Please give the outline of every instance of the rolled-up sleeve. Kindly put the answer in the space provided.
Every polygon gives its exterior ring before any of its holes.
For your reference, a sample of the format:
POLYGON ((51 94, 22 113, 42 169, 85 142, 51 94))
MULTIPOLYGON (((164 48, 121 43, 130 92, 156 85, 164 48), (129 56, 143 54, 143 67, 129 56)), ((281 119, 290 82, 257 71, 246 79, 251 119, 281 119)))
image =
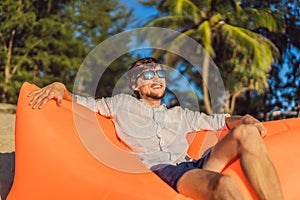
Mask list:
POLYGON ((111 108, 110 104, 111 100, 110 98, 103 98, 95 100, 94 98, 90 97, 85 97, 77 95, 76 96, 76 103, 77 103, 86 107, 90 109, 95 112, 97 112, 101 115, 108 117, 111 117, 112 115, 111 108))
POLYGON ((194 131, 205 130, 216 130, 225 129, 227 128, 225 120, 225 117, 229 117, 231 115, 227 114, 219 114, 207 115, 204 113, 199 112, 195 111, 187 110, 189 109, 184 109, 184 112, 185 118, 190 127, 190 129, 194 131))

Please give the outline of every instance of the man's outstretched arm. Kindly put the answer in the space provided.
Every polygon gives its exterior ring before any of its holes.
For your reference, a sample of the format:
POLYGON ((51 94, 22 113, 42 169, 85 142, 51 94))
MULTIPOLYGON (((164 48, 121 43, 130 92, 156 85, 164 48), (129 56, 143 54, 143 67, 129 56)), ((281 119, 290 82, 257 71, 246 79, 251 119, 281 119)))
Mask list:
POLYGON ((56 99, 57 105, 61 106, 62 100, 72 101, 76 101, 76 96, 69 92, 64 84, 59 82, 54 82, 40 89, 34 91, 28 94, 28 97, 32 97, 31 102, 30 100, 29 105, 34 109, 38 107, 39 109, 43 108, 43 107, 46 103, 52 99, 56 99))

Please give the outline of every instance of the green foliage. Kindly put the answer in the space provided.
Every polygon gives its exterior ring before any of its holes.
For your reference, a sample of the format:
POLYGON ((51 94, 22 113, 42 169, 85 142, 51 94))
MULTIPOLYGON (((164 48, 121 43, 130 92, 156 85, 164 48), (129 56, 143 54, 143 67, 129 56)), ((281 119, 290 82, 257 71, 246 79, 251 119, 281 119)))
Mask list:
POLYGON ((60 0, 56 1, 50 0, 3 0, 0 5, 0 79, 0 102, 16 103, 18 94, 21 84, 25 81, 33 82, 40 86, 47 84, 54 81, 60 81, 66 83, 69 89, 72 89, 74 78, 78 69, 89 51, 106 38, 117 33, 125 28, 130 19, 131 11, 127 11, 126 8, 119 5, 118 1, 114 0, 110 1, 106 0, 96 1, 98 0, 60 0))
POLYGON ((270 76, 268 93, 265 96, 266 102, 265 100, 266 107, 261 112, 271 112, 276 109, 280 109, 281 111, 292 110, 299 105, 300 101, 300 37, 299 39, 300 31, 300 14, 299 10, 300 2, 298 1, 289 0, 285 1, 280 1, 272 3, 272 7, 276 9, 280 12, 283 12, 285 16, 286 26, 286 33, 263 33, 272 39, 273 42, 278 46, 281 56, 279 60, 275 63, 274 62, 270 72, 270 76))
MULTIPOLYGON (((190 0, 163 0, 159 1, 148 1, 149 3, 156 4, 162 13, 163 17, 153 20, 145 25, 157 26, 170 24, 164 27, 172 28, 188 35, 200 43, 215 61, 221 72, 227 92, 226 112, 233 113, 236 98, 241 95, 246 91, 255 90, 262 93, 268 86, 268 73, 271 67, 272 62, 277 59, 279 54, 277 48, 270 40, 258 33, 262 29, 268 31, 284 33, 285 27, 284 19, 281 12, 267 8, 256 8, 252 6, 241 6, 240 1, 228 0, 208 0, 204 1, 190 0), (184 21, 189 23, 183 23, 184 21)), ((210 105, 204 100, 209 95, 204 89, 201 77, 196 77, 192 79, 203 89, 204 101, 208 114, 210 111, 210 105)), ((195 76, 191 73, 190 76, 195 76)))
POLYGON ((224 47, 221 53, 228 51, 229 53, 231 49, 237 50, 230 54, 226 54, 222 57, 228 62, 218 62, 220 69, 232 68, 232 72, 240 74, 240 79, 233 76, 227 76, 224 73, 224 78, 228 80, 232 79, 234 80, 228 81, 233 84, 227 84, 229 91, 237 91, 241 85, 248 86, 251 84, 255 84, 252 89, 254 89, 260 92, 267 87, 267 75, 270 68, 273 57, 272 51, 270 43, 267 39, 261 37, 246 29, 240 28, 226 24, 222 27, 224 47), (229 66, 226 64, 229 63, 229 66), (233 62, 237 62, 236 64, 233 62))

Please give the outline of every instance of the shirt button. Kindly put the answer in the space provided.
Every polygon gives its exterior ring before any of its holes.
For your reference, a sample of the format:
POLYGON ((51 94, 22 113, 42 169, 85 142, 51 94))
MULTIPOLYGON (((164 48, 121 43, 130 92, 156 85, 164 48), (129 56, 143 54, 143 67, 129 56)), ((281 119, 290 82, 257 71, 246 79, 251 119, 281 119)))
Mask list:
POLYGON ((157 133, 157 137, 160 138, 163 136, 159 133, 157 133))

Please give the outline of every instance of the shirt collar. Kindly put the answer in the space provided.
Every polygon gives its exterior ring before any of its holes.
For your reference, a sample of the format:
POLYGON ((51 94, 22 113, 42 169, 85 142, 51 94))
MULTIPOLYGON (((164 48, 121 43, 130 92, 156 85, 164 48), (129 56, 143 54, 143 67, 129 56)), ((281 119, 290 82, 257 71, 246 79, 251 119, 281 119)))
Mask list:
POLYGON ((160 104, 160 105, 156 107, 152 107, 143 99, 139 99, 141 102, 151 108, 156 109, 167 109, 166 104, 160 104))

